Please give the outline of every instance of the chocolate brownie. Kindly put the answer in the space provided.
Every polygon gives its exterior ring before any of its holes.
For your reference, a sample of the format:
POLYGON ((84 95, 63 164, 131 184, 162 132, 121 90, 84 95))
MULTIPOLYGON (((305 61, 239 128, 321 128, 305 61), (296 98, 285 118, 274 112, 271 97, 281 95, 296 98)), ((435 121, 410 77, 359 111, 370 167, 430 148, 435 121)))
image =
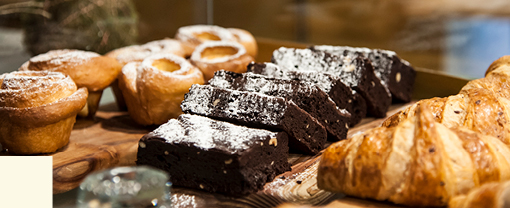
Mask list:
POLYGON ((409 102, 411 98, 414 83, 416 75, 416 72, 413 68, 407 61, 400 59, 394 51, 356 47, 338 46, 321 45, 317 46, 312 46, 311 49, 316 50, 325 51, 334 55, 344 56, 350 54, 361 53, 371 61, 376 76, 381 79, 383 84, 390 90, 394 101, 409 102))
POLYGON ((272 132, 265 130, 248 128, 196 115, 182 114, 176 119, 172 119, 152 132, 142 137, 139 142, 136 165, 149 165, 167 171, 171 177, 171 182, 177 186, 183 186, 213 192, 218 192, 233 195, 245 195, 262 189, 265 183, 273 180, 275 176, 291 169, 287 161, 288 153, 288 135, 284 132, 272 132))
POLYGON ((361 53, 350 54, 346 56, 336 56, 323 51, 314 51, 310 49, 297 49, 281 47, 273 52, 272 62, 280 66, 283 70, 304 71, 316 71, 338 76, 343 83, 355 90, 363 96, 367 104, 367 114, 376 117, 385 117, 388 109, 391 104, 391 95, 388 89, 382 85, 381 80, 375 75, 371 64, 369 60, 363 57, 361 53))
POLYGON ((354 90, 347 86, 337 77, 324 73, 312 71, 292 71, 284 70, 272 63, 257 63, 251 62, 248 67, 248 72, 259 74, 264 76, 282 79, 298 80, 303 82, 307 82, 318 87, 323 91, 327 93, 340 109, 346 109, 351 114, 351 118, 349 122, 349 126, 353 126, 360 122, 366 115, 367 108, 364 98, 354 90))
POLYGON ((261 93, 266 95, 280 97, 293 101, 296 105, 307 112, 316 119, 324 126, 328 133, 328 140, 333 141, 337 141, 345 139, 347 135, 348 125, 350 118, 350 113, 343 109, 339 109, 331 98, 323 91, 317 87, 301 81, 293 80, 286 80, 266 77, 258 74, 250 73, 239 74, 234 72, 221 70, 216 72, 213 78, 208 82, 211 86, 228 89, 261 93))
POLYGON ((314 118, 291 101, 287 101, 283 98, 265 95, 258 93, 217 88, 209 85, 198 85, 194 84, 186 95, 181 105, 183 112, 188 113, 201 115, 213 118, 256 128, 262 128, 270 130, 281 130, 286 131, 289 135, 289 144, 290 150, 297 151, 307 154, 316 154, 323 148, 327 137, 327 133, 323 126, 314 118))

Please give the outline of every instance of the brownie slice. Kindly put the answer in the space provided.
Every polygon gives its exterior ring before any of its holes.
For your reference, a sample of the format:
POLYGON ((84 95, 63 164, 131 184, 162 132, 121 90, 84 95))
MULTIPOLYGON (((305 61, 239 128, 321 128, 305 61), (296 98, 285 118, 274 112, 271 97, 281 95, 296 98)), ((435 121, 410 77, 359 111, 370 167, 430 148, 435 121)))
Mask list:
POLYGON ((411 100, 412 92, 416 75, 416 71, 414 69, 407 61, 400 59, 394 51, 356 47, 338 46, 321 45, 317 46, 312 46, 310 49, 324 51, 334 55, 343 56, 356 53, 361 53, 371 61, 376 76, 381 79, 382 83, 390 90, 392 97, 395 101, 408 102, 411 100))
POLYGON ((218 192, 233 195, 244 195, 256 192, 262 188, 266 182, 272 181, 275 176, 292 169, 287 161, 288 153, 288 135, 284 132, 272 132, 260 129, 254 129, 195 115, 183 114, 176 119, 172 119, 152 132, 142 137, 139 142, 136 165, 149 165, 166 171, 170 174, 172 183, 177 186, 182 186, 214 192, 218 192))
POLYGON ((297 80, 287 80, 271 78, 252 73, 246 73, 242 74, 229 71, 225 71, 221 70, 216 72, 214 77, 209 81, 209 85, 220 88, 261 93, 271 96, 281 97, 294 102, 299 107, 315 118, 324 126, 328 133, 328 140, 333 141, 337 141, 345 139, 347 135, 348 125, 350 118, 350 113, 343 109, 339 109, 331 98, 323 91, 317 87, 297 80))
POLYGON ((257 128, 262 128, 270 130, 281 130, 286 131, 289 135, 289 145, 290 149, 307 154, 316 154, 323 148, 327 137, 327 133, 323 126, 314 118, 291 101, 287 101, 282 98, 257 93, 217 88, 209 85, 192 85, 181 104, 182 112, 201 115, 217 119, 257 128))
POLYGON ((347 110, 351 114, 351 118, 349 122, 349 126, 353 126, 359 123, 366 115, 367 109, 365 99, 357 92, 344 84, 339 78, 332 75, 313 71, 292 71, 284 70, 272 63, 257 63, 251 62, 248 67, 248 72, 259 74, 264 76, 282 79, 299 80, 297 81, 307 82, 316 86, 328 94, 331 99, 335 102, 338 108, 347 110))
POLYGON ((372 66, 369 60, 364 58, 362 54, 358 53, 346 56, 337 56, 321 51, 314 51, 310 49, 297 49, 281 47, 273 52, 272 62, 280 66, 283 70, 306 71, 316 71, 330 74, 334 76, 338 76, 343 83, 360 93, 366 101, 367 105, 367 114, 376 117, 385 117, 388 109, 391 104, 391 95, 388 89, 382 85, 381 80, 375 76, 372 66))

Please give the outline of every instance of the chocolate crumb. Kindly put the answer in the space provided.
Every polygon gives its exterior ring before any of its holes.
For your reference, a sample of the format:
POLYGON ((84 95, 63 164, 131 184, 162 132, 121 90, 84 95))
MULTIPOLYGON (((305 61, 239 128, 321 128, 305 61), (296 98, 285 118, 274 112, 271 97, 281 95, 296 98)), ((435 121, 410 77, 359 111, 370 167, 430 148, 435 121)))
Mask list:
POLYGON ((297 180, 296 182, 297 184, 301 184, 303 182, 301 180, 297 180))
POLYGON ((429 153, 434 153, 435 152, 435 148, 433 147, 432 146, 429 150, 429 153))

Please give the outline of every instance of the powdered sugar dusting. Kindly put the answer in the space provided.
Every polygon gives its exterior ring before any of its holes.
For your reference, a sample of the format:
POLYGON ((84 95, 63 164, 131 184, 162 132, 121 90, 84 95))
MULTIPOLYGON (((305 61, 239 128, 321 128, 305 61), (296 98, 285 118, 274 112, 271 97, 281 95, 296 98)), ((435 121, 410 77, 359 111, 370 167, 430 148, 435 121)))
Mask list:
MULTIPOLYGON (((282 47, 273 52, 272 61, 283 69, 291 71, 315 71, 330 74, 336 77, 346 85, 352 88, 357 87, 362 79, 363 74, 367 73, 367 66, 371 63, 367 61, 363 61, 364 57, 361 53, 357 52, 334 55, 324 51, 307 49, 295 49, 282 47)), ((382 79, 378 78, 378 82, 382 84, 387 95, 391 97, 391 94, 386 84, 382 79)))
POLYGON ((193 85, 190 89, 189 93, 185 95, 185 98, 181 105, 183 112, 190 112, 197 114, 208 116, 213 116, 240 121, 272 126, 279 126, 282 118, 286 110, 287 105, 284 99, 265 95, 260 93, 244 92, 232 90, 216 88, 208 85, 193 85))
MULTIPOLYGON (((196 74, 188 73, 194 66, 185 59, 181 57, 171 54, 156 54, 148 57, 141 63, 137 70, 138 71, 138 75, 141 75, 144 70, 150 70, 154 72, 160 72, 156 75, 171 76, 177 78, 185 79, 189 76, 196 76, 196 74), (153 65, 154 61, 159 60, 161 59, 165 59, 175 63, 179 65, 181 69, 172 72, 159 70, 159 69, 154 66, 153 65)), ((139 76, 138 79, 142 79, 139 76)))
POLYGON ((50 98, 64 89, 71 90, 76 90, 76 86, 72 79, 65 75, 59 72, 39 71, 17 71, 1 75, 2 80, 0 87, 0 105, 8 107, 12 107, 15 105, 19 107, 32 107, 53 101, 59 98, 50 98))
POLYGON ((356 53, 361 53, 364 57, 368 58, 371 62, 374 69, 374 72, 379 79, 381 79, 382 86, 388 87, 389 79, 389 75, 390 75, 393 62, 393 57, 396 56, 396 53, 388 50, 372 49, 361 47, 336 46, 324 45, 319 45, 317 46, 313 46, 313 49, 323 51, 339 56, 352 55, 356 53))
POLYGON ((121 53, 115 58, 122 63, 126 63, 134 61, 143 61, 143 59, 155 54, 162 54, 166 53, 173 54, 180 56, 183 54, 183 49, 181 44, 179 41, 170 39, 165 39, 161 40, 158 40, 146 43, 147 44, 130 46, 123 48, 121 53))
POLYGON ((242 42, 246 42, 253 41, 254 39, 252 35, 245 31, 240 29, 234 28, 228 28, 229 31, 234 34, 234 36, 238 38, 238 40, 242 42))
POLYGON ((190 59, 194 61, 208 63, 218 63, 225 62, 236 59, 245 54, 246 54, 246 49, 240 44, 236 42, 220 41, 209 41, 203 43, 195 48, 194 52, 192 54, 190 59), (209 60, 202 58, 202 53, 205 49, 209 48, 213 48, 215 47, 229 47, 234 48, 237 52, 236 54, 222 57, 209 60))
POLYGON ((198 206, 194 195, 190 195, 182 193, 173 193, 172 196, 171 201, 172 199, 172 207, 175 208, 195 208, 198 206))
POLYGON ((291 71, 312 71, 326 73, 340 78, 342 82, 351 87, 357 86, 359 78, 361 74, 360 70, 364 70, 362 67, 358 66, 354 63, 354 57, 338 56, 333 56, 327 53, 320 51, 313 51, 309 49, 297 49, 281 47, 273 52, 272 61, 284 70, 291 71), (355 65, 356 66, 355 70, 344 70, 351 65, 355 65))
POLYGON ((78 65, 92 58, 101 56, 99 54, 92 52, 76 50, 64 49, 62 50, 56 50, 50 51, 44 54, 41 54, 30 59, 30 62, 33 63, 44 62, 48 62, 56 66, 61 65, 64 63, 69 63, 78 65))
POLYGON ((228 30, 222 27, 211 25, 193 25, 189 26, 181 27, 178 30, 176 35, 176 39, 187 42, 191 41, 198 42, 203 42, 197 38, 196 39, 196 35, 200 34, 205 32, 210 33, 216 36, 221 40, 228 41, 232 41, 236 40, 232 33, 228 30))
POLYGON ((301 96, 309 96, 313 93, 315 88, 308 84, 302 82, 298 82, 287 80, 275 80, 258 74, 250 73, 239 74, 240 78, 241 79, 233 81, 234 77, 233 78, 234 73, 230 72, 223 71, 219 71, 215 73, 215 75, 209 82, 210 85, 226 89, 234 89, 243 91, 256 92, 261 93, 267 95, 281 97, 289 99, 292 99, 292 97, 301 96))
POLYGON ((262 141, 276 137, 277 133, 260 129, 256 129, 235 125, 227 122, 219 121, 197 115, 181 114, 178 119, 172 119, 149 134, 149 136, 164 138, 167 143, 173 143, 177 144, 188 143, 203 150, 216 149, 237 153, 242 151, 248 149, 255 144, 258 144, 262 141))
POLYGON ((261 75, 277 78, 283 79, 296 80, 304 81, 314 85, 318 87, 325 92, 329 93, 337 78, 329 74, 322 73, 313 71, 287 71, 282 69, 276 65, 272 63, 264 63, 265 67, 263 71, 261 71, 261 75))

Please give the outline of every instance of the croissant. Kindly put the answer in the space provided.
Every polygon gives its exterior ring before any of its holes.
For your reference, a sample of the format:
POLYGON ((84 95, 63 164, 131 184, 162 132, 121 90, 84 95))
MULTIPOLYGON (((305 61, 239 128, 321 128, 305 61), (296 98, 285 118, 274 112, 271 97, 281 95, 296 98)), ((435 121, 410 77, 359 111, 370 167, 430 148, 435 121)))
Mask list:
POLYGON ((507 81, 510 70, 509 64, 501 63, 489 69, 486 78, 470 81, 458 94, 444 98, 435 98, 422 100, 387 119, 382 126, 331 145, 323 154, 319 167, 317 180, 319 187, 330 191, 339 192, 360 197, 391 201, 395 203, 416 206, 445 206, 453 197, 466 194, 471 190, 483 184, 508 180, 510 176, 510 130, 508 121, 510 117, 509 104, 510 92, 507 81))
MULTIPOLYGON (((383 122, 382 126, 389 127, 394 126, 404 119, 414 116, 418 105, 425 104, 429 106, 434 116, 436 122, 439 122, 450 128, 462 126, 478 132, 496 137, 503 141, 505 144, 510 145, 510 125, 509 121, 510 117, 510 87, 507 79, 510 78, 510 66, 505 64, 500 64, 498 68, 494 69, 489 68, 490 71, 485 78, 474 80, 467 83, 461 90, 459 94, 443 98, 433 98, 420 101, 400 112, 393 115, 383 122)), ((495 63, 502 61, 502 59, 498 59, 495 63)))
POLYGON ((402 204, 414 206, 444 206, 454 196, 466 193, 481 184, 494 181, 502 181, 510 179, 510 151, 503 142, 496 138, 478 133, 462 127, 451 129, 440 123, 436 122, 432 113, 427 105, 417 105, 415 115, 404 120, 394 127, 379 127, 331 145, 324 153, 320 162, 317 179, 319 188, 335 192, 341 192, 349 195, 380 200, 388 200, 398 204, 402 204))
POLYGON ((449 203, 448 206, 451 208, 477 208, 481 207, 488 208, 502 208, 510 206, 510 180, 502 183, 495 182, 487 183, 478 188, 474 189, 467 194, 454 197, 449 203))
POLYGON ((19 154, 36 154, 53 152, 67 144, 77 114, 85 105, 87 97, 87 88, 78 88, 70 77, 58 72, 35 72, 28 71, 26 72, 16 72, 0 75, 0 119, 0 142, 3 148, 8 149, 10 153, 19 154))

